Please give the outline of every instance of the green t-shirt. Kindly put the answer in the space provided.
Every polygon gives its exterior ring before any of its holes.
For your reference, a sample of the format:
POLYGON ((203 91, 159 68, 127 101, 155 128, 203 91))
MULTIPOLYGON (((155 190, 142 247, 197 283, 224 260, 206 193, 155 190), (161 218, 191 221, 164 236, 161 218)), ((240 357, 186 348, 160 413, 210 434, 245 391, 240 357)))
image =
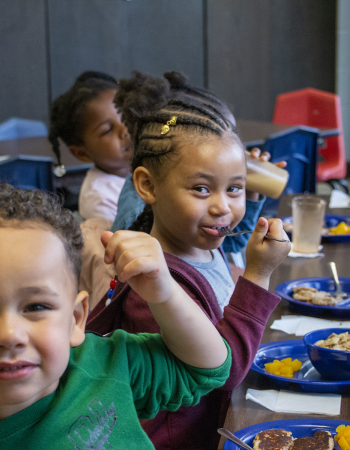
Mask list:
POLYGON ((0 448, 8 450, 86 450, 135 449, 139 450, 154 449, 153 445, 141 427, 138 418, 143 419, 154 417, 160 409, 165 409, 173 411, 182 405, 187 406, 197 404, 201 396, 224 384, 228 376, 231 362, 230 349, 227 360, 221 367, 214 369, 200 369, 184 364, 169 351, 158 334, 129 334, 119 329, 110 337, 100 337, 88 332, 84 344, 71 350, 69 363, 56 391, 16 414, 0 421, 0 448))

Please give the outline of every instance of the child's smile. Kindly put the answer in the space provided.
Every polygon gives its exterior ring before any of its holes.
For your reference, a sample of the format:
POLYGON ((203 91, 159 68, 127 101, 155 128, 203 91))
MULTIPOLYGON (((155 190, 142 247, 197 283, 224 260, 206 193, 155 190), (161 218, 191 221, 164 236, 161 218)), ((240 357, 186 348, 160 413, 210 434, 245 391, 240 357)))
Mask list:
POLYGON ((76 326, 74 314, 76 291, 76 285, 62 241, 47 226, 31 224, 26 228, 0 228, 1 249, 0 254, 0 420, 18 411, 51 393, 57 388, 59 379, 67 367, 70 351, 70 346, 74 339, 76 326))
POLYGON ((219 247, 224 239, 217 228, 228 226, 232 228, 241 221, 245 213, 245 183, 246 175, 245 156, 241 146, 233 141, 224 140, 212 135, 200 144, 193 144, 189 143, 181 149, 181 155, 171 168, 164 179, 155 182, 155 202, 152 206, 154 213, 154 222, 151 234, 159 240, 164 250, 176 255, 199 261, 210 260, 211 256, 208 251, 219 247))

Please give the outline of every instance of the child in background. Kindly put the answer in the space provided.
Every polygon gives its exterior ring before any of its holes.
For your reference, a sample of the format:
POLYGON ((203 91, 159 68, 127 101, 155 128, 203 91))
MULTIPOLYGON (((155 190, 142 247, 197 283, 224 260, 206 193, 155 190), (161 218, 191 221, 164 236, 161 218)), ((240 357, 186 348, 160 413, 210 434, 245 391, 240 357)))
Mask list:
POLYGON ((200 396, 223 384, 229 373, 231 356, 221 336, 205 315, 171 277, 158 241, 147 234, 128 231, 117 232, 109 246, 109 256, 115 263, 121 280, 127 283, 148 302, 163 336, 146 334, 132 335, 120 330, 107 338, 84 333, 87 310, 87 292, 77 292, 83 242, 79 226, 70 211, 64 209, 48 194, 35 190, 25 191, 6 185, 0 185, 0 234, 2 244, 0 248, 0 448, 9 450, 25 449, 66 449, 109 448, 144 450, 154 448, 137 419, 153 417, 160 409, 176 410, 181 404, 190 405, 197 403, 200 396))
POLYGON ((125 178, 130 172, 130 162, 132 155, 132 149, 130 137, 125 126, 122 122, 113 102, 117 87, 117 82, 113 77, 99 72, 89 71, 80 75, 69 90, 54 101, 51 110, 51 119, 49 137, 58 161, 57 172, 64 170, 61 161, 59 145, 59 137, 68 147, 70 152, 79 160, 86 163, 94 163, 94 167, 88 171, 81 187, 79 198, 79 213, 85 219, 100 217, 113 221, 116 215, 119 195, 124 184, 125 178))
MULTIPOLYGON (((232 364, 230 376, 223 389, 216 390, 201 399, 199 405, 191 408, 182 407, 177 413, 160 413, 152 420, 143 421, 142 425, 157 449, 187 450, 192 449, 211 450, 217 447, 220 438, 216 429, 223 426, 232 390, 242 381, 250 367, 259 345, 267 320, 281 298, 267 291, 271 274, 289 252, 290 244, 263 239, 267 232, 278 239, 286 237, 280 220, 260 218, 247 246, 247 264, 244 277, 239 277, 236 288, 225 266, 223 255, 219 250, 224 238, 220 230, 224 227, 235 228, 245 214, 245 191, 246 169, 244 148, 231 123, 211 103, 194 99, 178 99, 171 94, 168 79, 156 78, 134 72, 132 79, 120 80, 116 101, 134 142, 134 156, 132 164, 134 185, 139 196, 148 206, 133 225, 132 229, 149 233, 160 242, 172 276, 204 311, 230 345, 232 352, 232 364)), ((87 329, 105 333, 120 328, 135 333, 160 331, 149 309, 130 285, 119 279, 111 300, 103 299, 91 313, 87 329)), ((111 264, 115 235, 107 231, 102 237, 106 250, 105 262, 111 264)))

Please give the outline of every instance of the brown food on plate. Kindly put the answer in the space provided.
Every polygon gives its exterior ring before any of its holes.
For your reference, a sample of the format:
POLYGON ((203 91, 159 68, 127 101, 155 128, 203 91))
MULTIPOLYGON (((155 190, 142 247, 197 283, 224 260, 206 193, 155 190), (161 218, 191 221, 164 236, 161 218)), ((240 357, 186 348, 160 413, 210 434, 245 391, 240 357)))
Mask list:
POLYGON ((253 442, 253 450, 289 450, 291 445, 293 441, 292 433, 285 430, 279 429, 270 429, 259 432, 256 436, 253 442))
POLYGON ((334 441, 330 432, 322 430, 314 433, 313 437, 304 437, 298 438, 294 440, 292 445, 289 450, 334 450, 334 441))
POLYGON ((293 438, 292 433, 281 429, 271 429, 265 430, 257 434, 253 442, 253 449, 256 450, 334 450, 334 441, 330 432, 322 430, 315 432, 313 436, 297 438, 293 438))
POLYGON ((334 306, 341 301, 345 300, 340 297, 333 297, 330 293, 323 291, 318 291, 317 289, 304 286, 298 286, 293 289, 293 299, 313 304, 325 306, 334 306))

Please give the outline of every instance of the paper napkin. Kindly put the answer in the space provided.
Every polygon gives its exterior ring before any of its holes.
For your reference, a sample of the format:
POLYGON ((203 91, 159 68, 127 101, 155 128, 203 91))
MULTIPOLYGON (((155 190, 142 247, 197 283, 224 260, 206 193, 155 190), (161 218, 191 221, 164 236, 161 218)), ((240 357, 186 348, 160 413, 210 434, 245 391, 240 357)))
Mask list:
POLYGON ((335 189, 333 191, 332 189, 329 205, 330 208, 346 208, 350 206, 350 198, 347 194, 342 191, 335 189))
POLYGON ((303 336, 307 333, 311 331, 327 328, 350 328, 350 321, 339 321, 322 319, 311 317, 295 315, 289 315, 285 316, 282 316, 280 320, 275 320, 272 324, 270 328, 275 330, 279 330, 284 332, 288 334, 294 334, 297 336, 303 336))
POLYGON ((268 390, 257 390, 248 388, 246 395, 246 399, 251 400, 273 411, 278 412, 306 414, 340 415, 341 403, 341 395, 333 394, 301 393, 297 393, 288 391, 268 390))
MULTIPOLYGON (((293 242, 291 245, 291 249, 288 255, 290 257, 300 257, 309 258, 313 258, 321 256, 322 256, 323 258, 324 254, 319 252, 315 253, 301 253, 294 251, 293 250, 293 242)), ((319 251, 322 250, 323 246, 321 244, 318 249, 319 251)))

